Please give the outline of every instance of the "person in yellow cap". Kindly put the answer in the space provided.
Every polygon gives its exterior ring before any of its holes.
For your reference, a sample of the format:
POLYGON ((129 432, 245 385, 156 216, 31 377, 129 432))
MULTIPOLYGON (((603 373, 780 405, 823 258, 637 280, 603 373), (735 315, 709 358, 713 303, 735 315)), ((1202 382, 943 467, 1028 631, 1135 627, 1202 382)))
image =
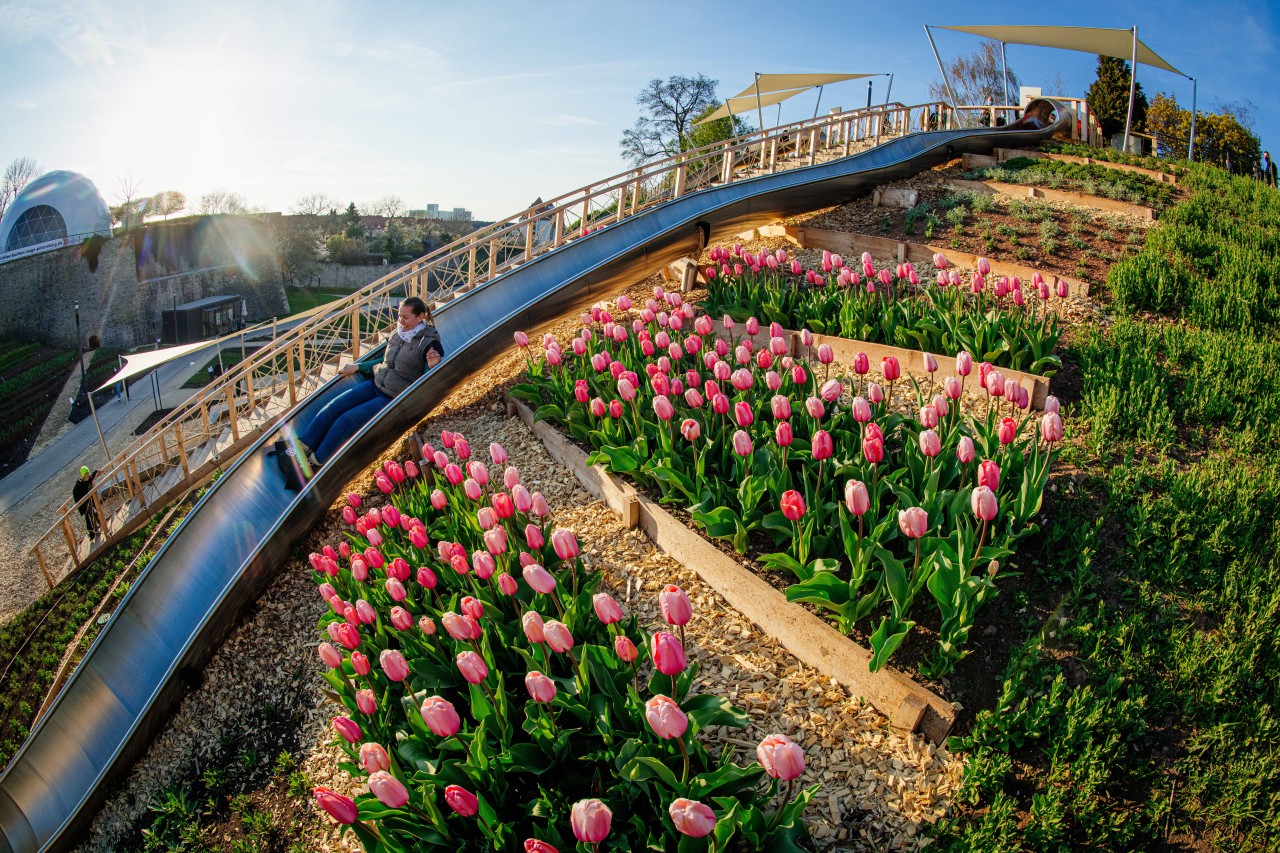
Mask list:
POLYGON ((95 506, 91 500, 80 503, 82 499, 89 495, 98 471, 92 471, 86 466, 81 466, 80 475, 73 487, 72 498, 73 504, 78 504, 77 508, 83 519, 89 536, 91 540, 98 538, 99 532, 99 524, 95 506))

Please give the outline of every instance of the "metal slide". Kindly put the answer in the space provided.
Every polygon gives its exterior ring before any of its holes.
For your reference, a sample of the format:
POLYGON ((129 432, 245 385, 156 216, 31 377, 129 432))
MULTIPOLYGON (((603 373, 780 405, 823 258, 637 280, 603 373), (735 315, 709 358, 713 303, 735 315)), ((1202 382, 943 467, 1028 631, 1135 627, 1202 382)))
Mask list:
MULTIPOLYGON (((0 853, 69 849, 84 836, 111 783, 127 773, 165 723, 206 660, 232 632, 244 607, 262 593, 296 541, 318 522, 344 486, 479 367, 511 345, 514 330, 529 330, 600 300, 667 263, 763 222, 850 200, 877 185, 907 176, 958 155, 1037 142, 1069 127, 1075 116, 1064 107, 1043 100, 1032 103, 1023 119, 1008 127, 916 133, 848 158, 699 190, 569 243, 445 304, 435 315, 447 354, 442 363, 403 393, 347 443, 298 494, 284 490, 276 461, 267 454, 280 429, 262 437, 214 484, 141 574, 47 713, 0 777, 0 853)), ((289 424, 305 424, 329 396, 359 379, 338 377, 284 416, 289 424)))

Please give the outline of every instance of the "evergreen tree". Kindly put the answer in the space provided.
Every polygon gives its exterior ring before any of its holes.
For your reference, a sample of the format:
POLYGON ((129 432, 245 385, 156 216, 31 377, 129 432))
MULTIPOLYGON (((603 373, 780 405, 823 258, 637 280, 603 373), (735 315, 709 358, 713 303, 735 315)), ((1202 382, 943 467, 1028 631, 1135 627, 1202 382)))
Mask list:
MULTIPOLYGON (((1086 94, 1087 102, 1100 124, 1104 135, 1108 137, 1124 131, 1126 124, 1131 76, 1129 63, 1116 57, 1098 56, 1097 75, 1086 94)), ((1139 82, 1135 91, 1132 130, 1141 130, 1144 126, 1148 103, 1139 82)))
POLYGON ((354 202, 350 202, 343 217, 343 228, 346 236, 352 239, 362 239, 365 235, 364 225, 360 214, 354 202))

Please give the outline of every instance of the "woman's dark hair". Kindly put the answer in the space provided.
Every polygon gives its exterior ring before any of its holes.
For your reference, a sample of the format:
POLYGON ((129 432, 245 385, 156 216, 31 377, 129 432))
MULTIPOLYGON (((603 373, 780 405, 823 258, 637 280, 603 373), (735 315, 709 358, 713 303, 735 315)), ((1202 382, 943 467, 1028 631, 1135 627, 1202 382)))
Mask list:
POLYGON ((406 298, 402 301, 402 305, 409 308, 415 315, 419 315, 427 314, 428 318, 431 316, 424 301, 418 297, 411 296, 406 298))

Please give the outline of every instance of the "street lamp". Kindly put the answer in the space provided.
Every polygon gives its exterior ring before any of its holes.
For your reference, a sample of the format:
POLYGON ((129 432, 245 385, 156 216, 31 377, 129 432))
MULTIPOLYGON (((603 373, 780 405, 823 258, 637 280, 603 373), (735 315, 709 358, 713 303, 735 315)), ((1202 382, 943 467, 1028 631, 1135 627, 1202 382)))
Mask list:
POLYGON ((77 333, 77 351, 80 363, 81 380, 81 387, 84 388, 86 383, 86 378, 83 358, 84 352, 81 334, 81 327, 79 305, 78 300, 75 304, 75 321, 77 333))

